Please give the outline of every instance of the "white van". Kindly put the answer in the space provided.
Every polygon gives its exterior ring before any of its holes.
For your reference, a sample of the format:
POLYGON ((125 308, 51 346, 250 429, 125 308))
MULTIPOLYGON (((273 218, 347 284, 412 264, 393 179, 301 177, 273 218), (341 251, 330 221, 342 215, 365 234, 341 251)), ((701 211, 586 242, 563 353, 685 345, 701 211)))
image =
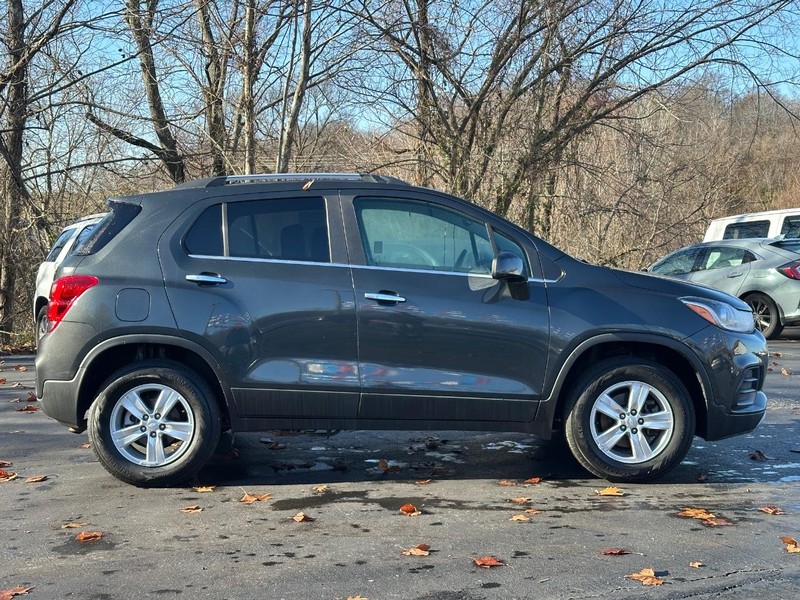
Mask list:
POLYGON ((800 208, 792 208, 742 214, 712 220, 705 234, 704 242, 726 239, 755 238, 769 238, 776 237, 781 235, 788 238, 800 238, 800 208))

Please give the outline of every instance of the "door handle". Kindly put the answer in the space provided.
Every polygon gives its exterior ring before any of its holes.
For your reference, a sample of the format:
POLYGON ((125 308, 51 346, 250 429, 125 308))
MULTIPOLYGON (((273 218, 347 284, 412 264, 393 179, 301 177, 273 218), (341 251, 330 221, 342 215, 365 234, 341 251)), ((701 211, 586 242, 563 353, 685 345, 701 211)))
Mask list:
POLYGON ((381 303, 390 303, 394 304, 399 303, 406 302, 406 298, 398 295, 394 293, 390 293, 385 291, 382 291, 377 293, 365 293, 364 297, 369 300, 375 300, 381 303))
POLYGON ((201 286, 213 286, 227 283, 227 279, 217 274, 204 272, 199 274, 190 274, 185 276, 186 280, 197 284, 201 286))
POLYGON ((728 278, 733 278, 740 277, 745 273, 741 272, 734 272, 727 275, 728 278))

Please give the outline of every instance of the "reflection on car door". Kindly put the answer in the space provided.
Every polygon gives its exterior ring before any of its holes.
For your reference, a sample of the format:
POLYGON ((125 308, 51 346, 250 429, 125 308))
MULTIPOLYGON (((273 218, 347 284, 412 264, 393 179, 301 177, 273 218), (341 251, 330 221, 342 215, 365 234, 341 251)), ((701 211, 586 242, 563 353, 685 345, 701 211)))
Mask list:
POLYGON ((374 420, 397 419, 433 422, 441 421, 524 421, 533 420, 542 386, 548 347, 549 319, 544 283, 532 279, 517 285, 493 280, 490 273, 494 250, 512 250, 527 262, 538 259, 532 244, 523 245, 502 232, 488 229, 484 221, 436 199, 410 195, 403 197, 366 197, 342 199, 358 314, 359 365, 362 393, 359 418, 374 420))
POLYGON ((750 270, 752 261, 756 258, 751 253, 742 248, 727 246, 712 246, 704 249, 699 265, 699 269, 692 272, 688 278, 691 282, 704 284, 732 295, 737 295, 750 270))

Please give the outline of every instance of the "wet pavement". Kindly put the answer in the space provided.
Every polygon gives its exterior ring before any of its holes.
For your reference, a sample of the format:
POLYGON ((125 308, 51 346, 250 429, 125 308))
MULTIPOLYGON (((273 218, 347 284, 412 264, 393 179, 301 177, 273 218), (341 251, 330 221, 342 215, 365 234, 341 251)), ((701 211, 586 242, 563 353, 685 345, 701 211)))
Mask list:
POLYGON ((192 485, 217 486, 209 493, 189 487, 144 490, 118 482, 101 468, 83 435, 73 435, 38 411, 21 411, 33 386, 32 357, 2 357, 0 383, 0 460, 13 462, 3 470, 17 473, 17 478, 0 484, 0 590, 31 586, 30 598, 128 599, 133 598, 331 599, 348 597, 441 600, 588 598, 734 598, 795 599, 800 593, 800 553, 790 554, 779 536, 800 537, 800 335, 769 344, 772 354, 766 389, 771 402, 765 422, 753 434, 711 443, 697 438, 685 461, 665 478, 650 484, 620 485, 623 496, 602 496, 595 493, 610 485, 583 472, 560 441, 542 441, 523 434, 443 432, 343 432, 332 437, 320 432, 246 434, 235 437, 235 451, 208 464, 192 485), (646 588, 625 576, 650 567, 664 585, 646 588), (677 515, 684 508, 703 508, 722 520, 715 525, 677 515), (431 546, 428 556, 405 556, 401 552, 423 543, 431 546), (80 531, 102 531, 100 540, 79 543, 75 538, 80 531), (473 560, 489 555, 505 565, 480 569, 473 560), (271 495, 250 505, 239 502, 245 493, 271 495), (399 508, 411 503, 419 514, 407 517, 399 508), (623 548, 628 555, 603 555, 610 548, 623 548), (291 518, 301 511, 314 520, 298 522, 291 518), (769 514, 758 509, 777 506, 783 514, 769 514), (45 482, 25 483, 31 476, 47 476, 45 482), (198 512, 180 512, 191 505, 203 509, 198 512))

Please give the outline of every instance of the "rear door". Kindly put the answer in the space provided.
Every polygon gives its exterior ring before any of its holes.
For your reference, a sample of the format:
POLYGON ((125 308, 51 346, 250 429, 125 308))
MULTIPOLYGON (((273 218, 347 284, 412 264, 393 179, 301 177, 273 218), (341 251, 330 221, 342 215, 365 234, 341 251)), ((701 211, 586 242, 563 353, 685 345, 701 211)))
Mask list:
POLYGON ((229 201, 209 201, 188 212, 163 236, 160 249, 168 296, 180 330, 213 352, 225 370, 240 416, 252 418, 355 418, 357 411, 359 384, 357 373, 356 315, 350 270, 347 264, 337 195, 271 194, 267 196, 243 195, 229 201))
POLYGON ((544 284, 540 277, 535 247, 498 226, 493 228, 477 215, 438 196, 409 191, 342 199, 358 310, 359 362, 362 396, 359 418, 375 421, 399 420, 425 422, 427 426, 458 427, 460 423, 530 421, 534 417, 541 391, 548 353, 549 315, 544 284), (492 279, 490 273, 495 249, 512 251, 525 260, 527 281, 512 285, 492 279))

